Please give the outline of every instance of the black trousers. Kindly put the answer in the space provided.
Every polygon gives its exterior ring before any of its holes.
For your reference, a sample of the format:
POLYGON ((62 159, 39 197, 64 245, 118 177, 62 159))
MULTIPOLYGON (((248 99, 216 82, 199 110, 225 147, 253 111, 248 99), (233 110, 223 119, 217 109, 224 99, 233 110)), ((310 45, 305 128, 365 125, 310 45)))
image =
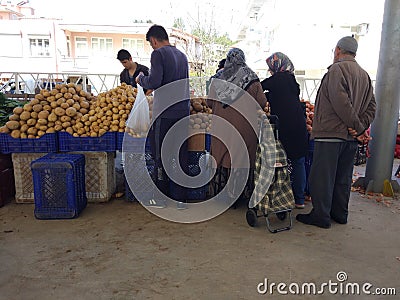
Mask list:
POLYGON ((330 222, 331 217, 342 222, 347 222, 348 212, 348 206, 350 195, 355 154, 357 149, 357 141, 329 142, 320 142, 316 141, 314 151, 313 161, 310 174, 309 183, 313 206, 313 209, 311 213, 312 217, 323 222, 330 222))
MULTIPOLYGON (((186 174, 188 174, 188 144, 186 139, 179 151, 179 158, 175 157, 173 153, 169 153, 168 157, 161 157, 161 147, 165 136, 171 127, 182 118, 166 118, 161 115, 154 122, 149 132, 151 150, 155 165, 155 183, 160 192, 169 197, 175 200, 184 201, 187 197, 187 188, 184 187, 176 183, 167 176, 165 170, 163 163, 166 164, 176 164, 179 162, 181 167, 186 174)), ((178 139, 178 136, 174 136, 178 139)))

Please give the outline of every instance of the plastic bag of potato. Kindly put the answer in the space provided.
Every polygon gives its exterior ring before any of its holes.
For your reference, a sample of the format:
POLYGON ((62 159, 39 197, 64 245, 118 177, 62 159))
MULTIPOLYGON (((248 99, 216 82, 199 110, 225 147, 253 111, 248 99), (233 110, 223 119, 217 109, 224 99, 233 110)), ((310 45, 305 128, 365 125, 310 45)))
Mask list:
POLYGON ((135 104, 132 110, 126 123, 126 128, 127 132, 131 134, 134 137, 146 137, 149 129, 151 118, 150 120, 150 115, 149 104, 142 87, 139 86, 135 104))

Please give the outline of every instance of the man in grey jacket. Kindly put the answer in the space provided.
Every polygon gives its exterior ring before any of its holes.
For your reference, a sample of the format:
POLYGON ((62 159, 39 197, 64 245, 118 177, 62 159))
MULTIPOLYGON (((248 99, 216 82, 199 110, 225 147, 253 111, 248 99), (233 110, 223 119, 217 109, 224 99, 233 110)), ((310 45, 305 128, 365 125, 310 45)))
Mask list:
POLYGON ((371 81, 366 71, 361 68, 355 59, 358 43, 353 37, 347 36, 339 40, 334 51, 334 61, 323 78, 316 98, 312 133, 315 143, 313 162, 309 179, 310 189, 313 206, 312 213, 297 215, 296 219, 300 222, 324 228, 330 228, 332 220, 340 224, 346 224, 348 217, 348 204, 350 196, 354 158, 357 148, 357 142, 367 142, 370 138, 366 131, 369 127, 374 118, 376 105, 371 81))

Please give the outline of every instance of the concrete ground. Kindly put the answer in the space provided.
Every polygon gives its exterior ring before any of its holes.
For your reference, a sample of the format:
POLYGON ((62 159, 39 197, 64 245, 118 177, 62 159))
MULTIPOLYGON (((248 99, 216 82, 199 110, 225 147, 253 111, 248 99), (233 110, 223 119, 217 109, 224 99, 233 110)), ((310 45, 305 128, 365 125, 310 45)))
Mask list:
MULTIPOLYGON (((238 299, 292 299, 297 285, 300 290, 305 287, 304 293, 295 299, 336 299, 340 297, 347 299, 400 299, 400 200, 376 195, 366 196, 357 192, 352 192, 350 206, 349 223, 345 225, 334 224, 328 230, 302 224, 295 221, 291 230, 274 234, 267 231, 264 220, 260 219, 260 227, 250 228, 245 219, 246 207, 242 206, 232 209, 209 221, 197 224, 178 224, 163 220, 150 213, 138 203, 127 202, 122 199, 114 199, 105 204, 89 204, 78 218, 67 220, 36 220, 33 214, 34 205, 10 203, 0 209, 0 299, 238 299), (359 295, 352 295, 355 286, 363 287, 375 295, 367 297, 361 290, 359 295), (396 289, 397 296, 376 296, 377 292, 393 293, 391 287, 396 289), (321 295, 310 295, 307 288, 313 284, 321 295), (276 289, 279 283, 286 283, 280 290, 276 289), (287 292, 286 297, 280 292, 287 292)), ((308 211, 312 207, 309 202, 305 210, 294 210, 294 215, 308 211)), ((355 176, 359 176, 363 170, 363 166, 355 168, 355 176)))

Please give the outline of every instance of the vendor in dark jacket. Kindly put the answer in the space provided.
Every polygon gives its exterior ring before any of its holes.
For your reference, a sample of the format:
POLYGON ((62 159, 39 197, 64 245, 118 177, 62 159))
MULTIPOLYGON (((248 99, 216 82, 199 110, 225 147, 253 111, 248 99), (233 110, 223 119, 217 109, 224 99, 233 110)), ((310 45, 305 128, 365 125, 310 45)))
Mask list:
POLYGON ((279 138, 283 145, 292 166, 291 178, 292 182, 292 188, 295 199, 295 204, 297 208, 304 208, 304 203, 305 197, 304 195, 306 184, 305 157, 308 149, 308 135, 306 127, 306 121, 303 109, 302 109, 299 97, 300 91, 299 85, 296 81, 294 74, 294 67, 290 59, 284 54, 280 52, 276 52, 266 59, 271 76, 261 82, 263 89, 266 93, 267 99, 270 105, 272 115, 277 115, 279 119, 279 138))
MULTIPOLYGON (((188 61, 186 55, 174 46, 170 44, 168 34, 163 26, 157 25, 151 26, 146 34, 146 39, 154 50, 151 55, 151 71, 148 75, 141 73, 136 77, 136 82, 144 88, 154 90, 153 113, 153 121, 149 135, 152 150, 157 170, 156 184, 160 191, 165 195, 179 201, 177 204, 178 209, 187 208, 182 201, 186 201, 186 187, 180 185, 172 180, 165 180, 167 177, 162 163, 168 160, 171 165, 177 158, 171 150, 168 158, 164 157, 161 162, 161 147, 164 142, 164 138, 173 125, 190 115, 189 69, 188 61)), ((187 174, 187 140, 180 146, 179 161, 182 168, 187 174)), ((184 138, 179 130, 175 130, 174 134, 168 138, 176 141, 172 144, 178 144, 187 137, 187 132, 184 138)), ((151 204, 152 206, 165 207, 167 198, 159 194, 159 198, 154 200, 151 204)))
POLYGON ((125 83, 134 87, 137 87, 137 84, 135 80, 136 78, 139 74, 141 72, 146 75, 150 74, 149 73, 149 68, 136 62, 134 62, 129 51, 125 50, 126 49, 122 49, 118 51, 117 58, 121 63, 124 67, 124 69, 120 74, 120 84, 125 83))

